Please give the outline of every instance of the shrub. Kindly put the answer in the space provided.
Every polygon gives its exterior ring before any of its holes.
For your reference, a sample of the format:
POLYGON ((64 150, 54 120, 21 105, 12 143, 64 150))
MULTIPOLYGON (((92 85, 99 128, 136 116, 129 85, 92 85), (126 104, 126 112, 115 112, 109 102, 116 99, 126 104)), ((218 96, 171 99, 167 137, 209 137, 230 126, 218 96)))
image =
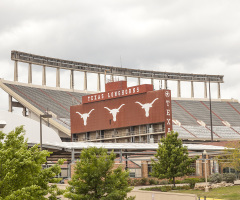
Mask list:
POLYGON ((233 173, 227 173, 223 174, 223 181, 226 181, 228 183, 234 183, 234 180, 236 180, 236 175, 233 173))
POLYGON ((187 190, 191 188, 187 185, 184 186, 179 186, 175 187, 169 186, 153 187, 147 188, 141 188, 140 190, 155 191, 167 192, 173 190, 187 190))
POLYGON ((137 179, 133 179, 132 184, 134 186, 136 186, 140 184, 140 180, 137 179))
POLYGON ((172 190, 186 190, 190 189, 190 186, 188 185, 185 185, 181 186, 177 186, 172 188, 172 190))
POLYGON ((218 173, 210 175, 209 180, 211 183, 220 183, 222 181, 223 177, 221 174, 218 173))
POLYGON ((161 185, 167 185, 168 183, 168 181, 167 180, 163 180, 158 183, 161 185))
POLYGON ((154 191, 158 191, 165 192, 173 190, 172 189, 172 187, 170 186, 160 186, 162 187, 157 187, 143 188, 140 190, 154 191))
POLYGON ((194 189, 193 188, 195 187, 195 183, 201 182, 199 180, 199 178, 187 178, 182 182, 185 183, 189 183, 190 188, 194 189))
POLYGON ((135 186, 139 184, 139 180, 135 179, 130 179, 129 177, 128 182, 128 184, 131 186, 135 186))
POLYGON ((157 184, 156 180, 152 179, 149 179, 149 184, 152 185, 156 185, 157 184))
POLYGON ((145 178, 140 179, 140 184, 142 185, 146 185, 147 181, 147 178, 143 177, 145 178))
POLYGON ((161 188, 160 186, 160 191, 165 192, 171 191, 172 189, 172 187, 170 186, 162 186, 161 188))
MULTIPOLYGON (((175 180, 175 184, 179 184, 183 183, 183 181, 177 180, 175 180)), ((172 179, 168 181, 170 182, 168 183, 173 184, 173 180, 172 179)))
MULTIPOLYGON (((205 178, 199 178, 199 182, 205 182, 205 178)), ((208 180, 208 182, 209 182, 209 181, 208 180)))
POLYGON ((180 180, 176 180, 175 183, 177 184, 181 184, 182 182, 180 180))

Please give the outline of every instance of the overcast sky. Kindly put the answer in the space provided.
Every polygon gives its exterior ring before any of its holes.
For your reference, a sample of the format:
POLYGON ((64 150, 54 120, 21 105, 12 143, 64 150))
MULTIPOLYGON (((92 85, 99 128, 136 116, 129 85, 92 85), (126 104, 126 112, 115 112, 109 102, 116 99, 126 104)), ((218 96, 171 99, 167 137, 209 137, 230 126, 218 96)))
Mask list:
MULTIPOLYGON (((160 71, 211 74, 224 75, 224 82, 221 86, 223 99, 234 98, 240 100, 240 0, 234 0, 158 0, 89 0, 85 1, 67 0, 43 0, 39 1, 27 0, 0 0, 0 78, 7 80, 13 80, 13 62, 10 58, 11 49, 39 55, 89 63, 130 68, 154 70, 160 71)), ((19 80, 27 83, 27 64, 19 64, 19 80)), ((47 69, 47 84, 51 86, 55 85, 55 69, 47 69)), ((1 90, 0 95, 1 100, 0 109, 7 110, 8 101, 7 94, 1 90)), ((41 67, 34 66, 34 84, 41 84, 41 67)), ((182 83, 182 90, 183 97, 190 97, 190 83, 182 83)), ((203 84, 195 84, 195 97, 203 97, 203 84)), ((68 71, 61 71, 62 86, 67 87, 69 76, 68 71)), ((94 76, 89 76, 89 88, 93 90, 96 84, 91 84, 95 80, 94 76)), ((170 88, 176 95, 176 82, 169 83, 170 88)), ((213 98, 217 97, 217 86, 212 84, 213 98)), ((130 79, 128 84, 133 85, 135 80, 130 79)), ((79 81, 83 74, 79 74, 79 81)), ((155 88, 159 83, 155 81, 155 88)))

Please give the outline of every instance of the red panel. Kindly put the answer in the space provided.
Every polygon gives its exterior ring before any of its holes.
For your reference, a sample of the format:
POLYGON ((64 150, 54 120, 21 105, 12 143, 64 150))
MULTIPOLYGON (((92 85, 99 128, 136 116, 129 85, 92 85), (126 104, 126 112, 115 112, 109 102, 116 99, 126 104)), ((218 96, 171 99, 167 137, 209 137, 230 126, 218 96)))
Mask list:
POLYGON ((171 98, 171 92, 168 90, 166 90, 164 95, 165 109, 164 108, 165 112, 165 134, 169 132, 171 132, 172 128, 172 113, 171 98))
POLYGON ((172 131, 172 121, 171 104, 171 95, 170 90, 160 90, 156 91, 145 92, 145 93, 107 100, 72 106, 70 110, 71 112, 71 132, 74 133, 88 132, 92 131, 101 130, 111 129, 124 127, 135 126, 143 124, 149 124, 163 122, 167 123, 167 118, 170 124, 166 125, 166 129, 170 128, 172 131), (112 111, 113 114, 111 114, 109 109, 119 109, 119 111, 117 112, 112 111), (114 113, 116 113, 116 121, 114 118, 114 113), (166 91, 170 96, 166 97, 166 91), (170 103, 167 105, 166 101, 170 101, 170 103), (84 125, 84 117, 85 119, 86 125, 84 125), (80 116, 77 112, 81 113, 82 116, 80 116), (149 112, 147 111, 149 106, 149 112), (87 115, 91 111, 88 117, 87 115), (149 105, 152 104, 152 107, 149 105))
POLYGON ((109 99, 117 98, 126 96, 139 94, 144 93, 148 91, 153 91, 153 85, 149 84, 143 84, 145 85, 140 85, 132 87, 129 87, 125 89, 112 91, 108 92, 100 93, 84 96, 82 98, 82 102, 83 104, 88 103, 96 102, 97 101, 101 101, 109 99))
POLYGON ((118 90, 127 89, 127 81, 118 81, 114 82, 110 82, 106 84, 105 85, 105 91, 107 92, 114 91, 118 90))

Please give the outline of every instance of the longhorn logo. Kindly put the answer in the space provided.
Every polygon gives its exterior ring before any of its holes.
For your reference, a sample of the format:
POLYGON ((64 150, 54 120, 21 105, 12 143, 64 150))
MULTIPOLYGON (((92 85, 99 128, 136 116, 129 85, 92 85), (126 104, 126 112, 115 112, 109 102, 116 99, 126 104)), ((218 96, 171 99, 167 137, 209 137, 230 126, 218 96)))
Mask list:
POLYGON ((89 113, 85 113, 81 114, 80 112, 75 112, 81 116, 82 119, 83 117, 84 125, 85 127, 87 124, 87 119, 90 115, 93 110, 94 112, 94 109, 92 109, 89 113))
POLYGON ((119 108, 115 109, 110 109, 107 107, 103 107, 106 109, 110 112, 111 115, 112 113, 114 123, 116 120, 117 113, 118 113, 122 106, 126 105, 124 104, 122 104, 119 108))
POLYGON ((139 104, 142 108, 143 109, 145 110, 145 116, 148 117, 149 117, 149 111, 155 101, 159 99, 157 98, 156 98, 150 103, 143 104, 137 101, 135 103, 139 104))

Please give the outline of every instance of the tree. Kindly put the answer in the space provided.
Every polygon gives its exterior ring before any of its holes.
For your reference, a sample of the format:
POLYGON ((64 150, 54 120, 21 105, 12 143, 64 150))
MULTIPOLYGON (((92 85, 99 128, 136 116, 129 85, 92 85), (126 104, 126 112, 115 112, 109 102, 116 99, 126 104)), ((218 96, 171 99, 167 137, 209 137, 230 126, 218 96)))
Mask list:
POLYGON ((179 177, 193 173, 195 169, 189 166, 199 157, 189 158, 188 155, 188 151, 186 147, 183 147, 181 139, 178 139, 178 132, 174 133, 173 130, 170 134, 169 132, 166 137, 162 139, 157 150, 155 157, 157 160, 152 159, 152 167, 153 173, 152 171, 151 175, 160 179, 165 178, 171 179, 173 180, 174 188, 175 186, 175 177, 179 177))
POLYGON ((2 132, 0 132, 0 200, 20 200, 24 199, 33 200, 38 199, 40 200, 47 199, 45 196, 49 195, 48 199, 52 200, 57 199, 56 196, 62 193, 55 185, 49 186, 48 183, 51 182, 59 182, 60 180, 54 177, 61 172, 60 166, 58 166, 64 162, 61 160, 55 165, 51 167, 46 169, 42 169, 42 165, 46 163, 46 157, 50 156, 50 152, 45 150, 41 151, 38 147, 38 145, 34 145, 33 147, 29 148, 27 142, 24 138, 24 132, 23 126, 19 127, 15 127, 15 131, 11 131, 9 134, 5 134, 2 132))
POLYGON ((223 167, 229 167, 235 169, 238 173, 240 170, 240 142, 238 141, 232 141, 227 144, 227 148, 225 149, 223 154, 217 157, 219 164, 223 167))
MULTIPOLYGON (((91 148, 85 149, 81 152, 80 161, 76 161, 75 171, 71 181, 69 181, 69 185, 71 185, 67 188, 68 192, 64 196, 73 200, 90 200, 122 200, 127 197, 127 193, 133 189, 128 185, 128 181, 129 172, 123 171, 121 167, 116 168, 118 169, 113 169, 115 155, 112 151, 108 156, 107 149, 92 147, 91 148)), ((134 199, 132 198, 126 198, 129 199, 134 199)))

